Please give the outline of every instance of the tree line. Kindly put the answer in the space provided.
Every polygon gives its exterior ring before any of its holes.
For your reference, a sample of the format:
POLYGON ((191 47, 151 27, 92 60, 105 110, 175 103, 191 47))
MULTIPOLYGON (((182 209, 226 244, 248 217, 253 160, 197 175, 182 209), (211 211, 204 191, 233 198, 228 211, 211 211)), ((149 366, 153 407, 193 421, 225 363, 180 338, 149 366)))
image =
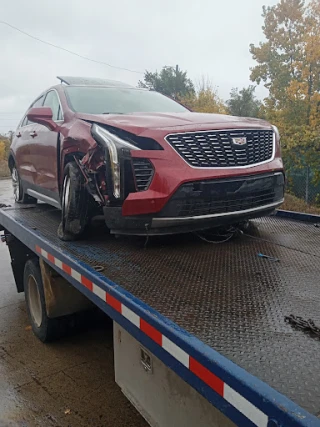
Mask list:
POLYGON ((160 72, 156 71, 155 72, 145 71, 144 79, 139 81, 138 87, 152 89, 162 93, 181 103, 193 111, 207 113, 214 113, 229 114, 238 116, 257 117, 262 104, 254 95, 255 86, 251 85, 240 90, 237 88, 232 88, 229 98, 225 103, 220 97, 216 88, 209 78, 202 76, 200 80, 194 82, 187 76, 187 72, 181 70, 177 64, 176 67, 168 66, 164 66, 160 72))
POLYGON ((8 158, 10 147, 10 139, 0 134, 0 160, 5 160, 8 158))
POLYGON ((232 89, 228 100, 224 102, 211 82, 203 78, 197 83, 192 82, 186 72, 177 67, 166 66, 159 72, 146 71, 143 80, 138 82, 140 87, 153 88, 177 100, 194 111, 263 118, 275 124, 280 130, 283 157, 288 170, 293 167, 310 168, 313 172, 313 183, 320 183, 320 4, 319 0, 312 0, 308 2, 301 0, 281 0, 277 5, 262 8, 264 41, 257 45, 251 44, 249 50, 256 64, 250 71, 250 79, 254 84, 240 90, 236 88, 232 89), (260 102, 254 95, 255 85, 263 84, 268 91, 268 96, 260 102))
POLYGON ((10 139, 0 134, 0 177, 5 177, 10 176, 10 173, 7 162, 8 157, 10 148, 10 139))

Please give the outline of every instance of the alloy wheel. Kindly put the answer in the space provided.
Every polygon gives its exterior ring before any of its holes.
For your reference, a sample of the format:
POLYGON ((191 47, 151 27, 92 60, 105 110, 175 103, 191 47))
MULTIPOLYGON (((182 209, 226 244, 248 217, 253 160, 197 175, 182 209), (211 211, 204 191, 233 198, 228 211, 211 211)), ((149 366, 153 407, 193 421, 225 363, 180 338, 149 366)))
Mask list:
POLYGON ((70 180, 69 176, 66 175, 64 179, 63 186, 62 205, 62 226, 64 230, 65 228, 66 219, 68 212, 69 207, 70 191, 70 180))
POLYGON ((36 280, 31 274, 28 279, 28 300, 30 312, 32 319, 34 323, 38 328, 41 326, 42 320, 42 308, 39 290, 37 285, 36 280))
POLYGON ((12 184, 14 196, 14 198, 16 202, 20 200, 20 181, 17 169, 15 168, 17 167, 13 167, 11 176, 12 178, 12 184))

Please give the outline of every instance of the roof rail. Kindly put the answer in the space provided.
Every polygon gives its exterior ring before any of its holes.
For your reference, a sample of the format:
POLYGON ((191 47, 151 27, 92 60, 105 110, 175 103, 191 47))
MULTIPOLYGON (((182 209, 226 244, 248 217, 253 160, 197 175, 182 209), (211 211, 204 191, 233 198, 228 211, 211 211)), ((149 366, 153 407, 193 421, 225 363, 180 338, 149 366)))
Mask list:
POLYGON ((129 84, 118 81, 99 78, 84 77, 66 76, 57 76, 58 79, 63 83, 67 85, 74 85, 95 86, 99 86, 120 87, 134 87, 130 85, 129 84))

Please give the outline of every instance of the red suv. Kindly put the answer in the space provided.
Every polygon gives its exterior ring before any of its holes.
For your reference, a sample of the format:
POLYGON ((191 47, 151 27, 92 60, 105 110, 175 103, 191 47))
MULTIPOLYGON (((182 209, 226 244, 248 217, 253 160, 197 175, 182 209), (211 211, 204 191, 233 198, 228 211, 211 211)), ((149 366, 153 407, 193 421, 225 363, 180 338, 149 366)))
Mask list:
POLYGON ((173 100, 154 91, 136 88, 120 82, 74 77, 59 77, 62 83, 47 90, 35 100, 16 130, 9 159, 15 198, 20 203, 32 203, 39 199, 60 209, 63 213, 58 235, 63 239, 75 239, 83 232, 93 211, 103 210, 105 221, 112 233, 121 234, 150 235, 192 231, 233 223, 269 214, 284 201, 284 176, 277 128, 262 120, 214 114, 203 114, 192 112, 173 100))

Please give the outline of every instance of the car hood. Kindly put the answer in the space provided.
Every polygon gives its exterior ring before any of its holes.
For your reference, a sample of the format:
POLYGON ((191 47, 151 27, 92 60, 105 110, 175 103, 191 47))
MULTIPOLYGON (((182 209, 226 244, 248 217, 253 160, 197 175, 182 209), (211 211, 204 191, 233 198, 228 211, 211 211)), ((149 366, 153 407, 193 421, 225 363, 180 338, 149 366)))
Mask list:
POLYGON ((185 113, 142 113, 120 114, 109 114, 99 115, 80 113, 76 113, 76 117, 80 119, 101 124, 107 125, 125 130, 134 134, 139 135, 150 129, 156 129, 171 132, 177 132, 201 130, 228 129, 250 128, 261 129, 271 128, 270 124, 264 120, 218 114, 212 114, 187 112, 185 113))

